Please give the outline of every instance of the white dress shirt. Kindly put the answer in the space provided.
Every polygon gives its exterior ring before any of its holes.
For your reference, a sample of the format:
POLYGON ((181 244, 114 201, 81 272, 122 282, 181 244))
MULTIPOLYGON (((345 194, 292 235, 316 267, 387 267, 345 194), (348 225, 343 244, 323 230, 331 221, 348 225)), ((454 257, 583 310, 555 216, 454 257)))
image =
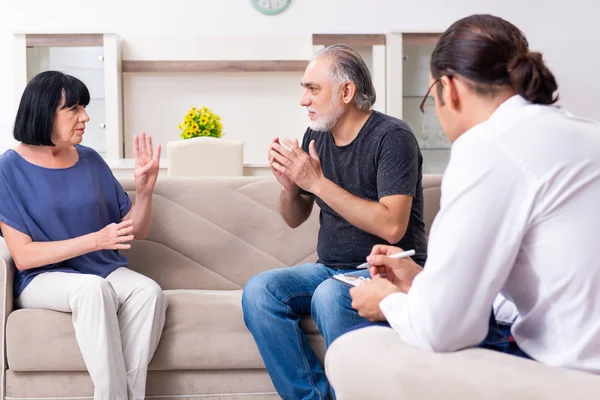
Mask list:
POLYGON ((503 103, 488 120, 472 128, 456 140, 451 151, 451 159, 442 183, 441 207, 432 226, 425 269, 416 277, 408 294, 398 293, 388 296, 379 305, 390 324, 403 340, 419 348, 439 352, 453 351, 478 345, 486 336, 491 308, 499 293, 514 303, 518 311, 512 332, 519 347, 533 358, 546 364, 600 373, 600 122, 578 118, 558 107, 534 105, 515 95, 503 103))

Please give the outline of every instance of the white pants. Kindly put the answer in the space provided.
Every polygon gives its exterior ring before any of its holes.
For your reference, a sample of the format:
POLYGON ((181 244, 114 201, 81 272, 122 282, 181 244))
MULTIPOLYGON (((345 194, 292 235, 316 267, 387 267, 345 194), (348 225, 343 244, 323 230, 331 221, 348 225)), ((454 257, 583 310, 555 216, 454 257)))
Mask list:
POLYGON ((17 300, 17 305, 22 308, 33 308, 54 310, 64 312, 72 312, 72 319, 79 347, 95 388, 94 400, 107 400, 144 399, 148 365, 156 349, 165 323, 167 300, 158 284, 149 278, 126 268, 119 268, 104 279, 94 275, 58 272, 43 273, 35 277, 24 290, 17 300))

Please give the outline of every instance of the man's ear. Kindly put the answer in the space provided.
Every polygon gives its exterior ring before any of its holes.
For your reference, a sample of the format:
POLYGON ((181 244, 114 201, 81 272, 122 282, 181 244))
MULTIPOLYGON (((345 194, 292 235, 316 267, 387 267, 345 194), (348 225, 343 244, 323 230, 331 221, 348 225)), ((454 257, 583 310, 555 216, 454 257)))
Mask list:
POLYGON ((354 83, 347 81, 342 84, 341 90, 342 96, 342 100, 345 104, 349 104, 354 98, 356 90, 356 87, 354 83))
POLYGON ((460 98, 461 98, 460 94, 464 87, 456 78, 451 78, 444 75, 441 80, 441 85, 443 86, 442 93, 444 104, 452 110, 456 112, 460 111, 461 105, 460 98))

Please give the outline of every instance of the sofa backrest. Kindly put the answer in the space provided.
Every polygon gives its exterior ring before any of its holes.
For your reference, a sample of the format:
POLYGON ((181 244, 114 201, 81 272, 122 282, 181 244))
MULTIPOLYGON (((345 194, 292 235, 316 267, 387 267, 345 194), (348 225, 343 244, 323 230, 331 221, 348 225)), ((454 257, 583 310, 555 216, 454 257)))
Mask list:
MULTIPOLYGON (((250 277, 265 270, 317 260, 316 251, 318 227, 318 207, 315 206, 310 219, 296 229, 289 229, 278 213, 279 183, 271 177, 193 178, 160 178, 156 185, 154 197, 154 212, 152 228, 146 240, 133 242, 131 249, 122 253, 128 257, 131 268, 152 278, 164 289, 204 289, 221 290, 241 288, 250 277)), ((441 176, 429 175, 423 178, 425 218, 427 233, 439 206, 441 176)), ((120 183, 134 200, 135 194, 133 180, 124 180, 120 183)))

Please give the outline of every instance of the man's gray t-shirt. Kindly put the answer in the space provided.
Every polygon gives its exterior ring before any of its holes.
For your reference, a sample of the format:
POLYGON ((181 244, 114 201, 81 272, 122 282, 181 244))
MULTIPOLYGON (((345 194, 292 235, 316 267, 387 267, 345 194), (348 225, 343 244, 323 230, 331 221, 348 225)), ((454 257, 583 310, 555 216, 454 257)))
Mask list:
MULTIPOLYGON (((373 110, 370 116, 353 141, 346 146, 336 146, 331 132, 320 132, 307 129, 303 139, 302 148, 308 153, 309 143, 314 139, 316 150, 321 162, 324 176, 352 194, 363 199, 378 201, 383 197, 395 195, 406 195, 413 196, 411 211, 406 233, 400 242, 392 244, 406 250, 415 249, 416 255, 412 258, 422 266, 426 258, 426 243, 423 217, 422 156, 416 140, 408 125, 402 121, 373 110)), ((364 262, 375 244, 389 244, 383 239, 359 229, 348 222, 317 196, 316 201, 320 209, 320 226, 317 249, 319 262, 329 267, 339 269, 351 269, 364 262)), ((303 190, 302 195, 313 195, 303 190)))

